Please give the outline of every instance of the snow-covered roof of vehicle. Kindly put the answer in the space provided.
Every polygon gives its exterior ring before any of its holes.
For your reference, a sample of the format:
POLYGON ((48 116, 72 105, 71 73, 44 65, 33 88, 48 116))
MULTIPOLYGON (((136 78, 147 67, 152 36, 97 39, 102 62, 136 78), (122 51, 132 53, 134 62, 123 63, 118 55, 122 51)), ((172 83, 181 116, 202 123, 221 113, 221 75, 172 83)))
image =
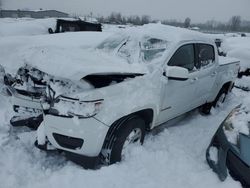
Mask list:
POLYGON ((126 33, 132 36, 137 37, 139 38, 143 36, 147 36, 159 38, 168 41, 176 42, 183 41, 191 41, 189 40, 198 41, 202 41, 210 43, 213 42, 211 43, 215 42, 207 35, 200 32, 187 29, 183 28, 165 25, 157 23, 158 24, 147 24, 142 26, 136 27, 132 27, 124 30, 123 33, 126 33))
MULTIPOLYGON (((59 76, 71 79, 78 80, 89 74, 114 73, 146 73, 147 71, 145 64, 135 61, 129 62, 117 55, 113 55, 104 51, 96 49, 95 46, 104 40, 115 35, 114 32, 104 32, 100 33, 92 32, 66 33, 58 35, 43 35, 24 37, 17 37, 0 39, 0 48, 3 49, 0 53, 0 60, 5 68, 13 71, 26 64, 34 67, 42 71, 55 76, 59 76), (6 53, 9 51, 13 51, 13 53, 6 53), (85 46, 89 46, 88 50, 85 46)), ((204 42, 209 40, 204 34, 186 29, 179 28, 158 24, 148 24, 143 26, 127 28, 118 32, 131 37, 136 45, 131 48, 132 51, 138 50, 139 44, 138 42, 145 37, 160 39, 169 42, 173 45, 177 42, 182 41, 199 40, 204 42)), ((166 45, 166 43, 160 44, 158 45, 166 45)))

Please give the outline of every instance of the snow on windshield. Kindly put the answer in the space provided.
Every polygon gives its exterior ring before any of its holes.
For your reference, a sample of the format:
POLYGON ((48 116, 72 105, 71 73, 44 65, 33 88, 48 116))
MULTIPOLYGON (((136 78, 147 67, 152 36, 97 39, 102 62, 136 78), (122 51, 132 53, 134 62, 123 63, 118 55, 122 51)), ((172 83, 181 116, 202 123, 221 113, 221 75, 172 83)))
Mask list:
POLYGON ((106 51, 112 51, 116 49, 119 45, 121 45, 122 42, 126 40, 126 36, 122 35, 118 35, 120 34, 113 36, 108 38, 101 43, 97 46, 97 49, 100 49, 106 51))
POLYGON ((167 41, 161 39, 153 38, 148 37, 142 44, 141 47, 142 57, 144 61, 149 62, 153 60, 162 56, 162 55, 165 51, 167 47, 167 41))
POLYGON ((161 39, 145 36, 147 37, 142 37, 142 40, 140 40, 135 37, 131 37, 120 34, 111 37, 107 39, 99 45, 98 44, 97 49, 103 50, 107 52, 111 52, 112 51, 118 55, 120 57, 127 60, 130 63, 137 63, 135 62, 141 60, 144 62, 150 62, 162 56, 165 51, 167 47, 167 41, 161 39))

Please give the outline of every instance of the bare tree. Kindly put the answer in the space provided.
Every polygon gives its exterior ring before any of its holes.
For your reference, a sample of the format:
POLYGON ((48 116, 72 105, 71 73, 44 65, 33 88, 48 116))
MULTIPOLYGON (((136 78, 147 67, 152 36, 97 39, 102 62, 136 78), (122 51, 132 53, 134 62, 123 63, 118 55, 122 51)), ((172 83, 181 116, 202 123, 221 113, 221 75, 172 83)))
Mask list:
POLYGON ((229 22, 230 29, 233 31, 237 31, 239 29, 241 22, 241 17, 239 16, 232 16, 232 17, 229 22))
POLYGON ((127 19, 127 22, 135 25, 141 25, 141 20, 139 16, 137 15, 133 16, 129 16, 127 19))
POLYGON ((127 18, 124 16, 122 16, 122 24, 127 24, 127 18))
POLYGON ((174 19, 170 19, 172 20, 162 20, 161 23, 167 25, 175 26, 176 27, 183 27, 183 22, 180 22, 174 19))
POLYGON ((122 16, 121 13, 112 12, 110 16, 108 16, 107 20, 109 23, 120 24, 123 22, 122 16))
POLYGON ((102 16, 100 16, 97 18, 98 22, 103 23, 105 23, 105 18, 102 16))
POLYGON ((191 19, 188 17, 187 17, 184 22, 184 26, 185 28, 189 28, 191 24, 191 19))
POLYGON ((147 15, 143 15, 141 18, 141 24, 144 25, 142 24, 146 24, 150 23, 151 18, 149 18, 151 17, 147 15))

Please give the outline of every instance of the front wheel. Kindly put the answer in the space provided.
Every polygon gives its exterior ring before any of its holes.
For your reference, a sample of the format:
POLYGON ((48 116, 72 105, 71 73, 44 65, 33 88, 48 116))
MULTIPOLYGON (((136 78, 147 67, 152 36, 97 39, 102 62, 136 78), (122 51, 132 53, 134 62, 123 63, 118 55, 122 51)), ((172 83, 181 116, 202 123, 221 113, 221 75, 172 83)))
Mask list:
POLYGON ((105 163, 108 164, 113 164, 117 162, 121 161, 124 155, 124 151, 126 150, 129 145, 137 143, 143 144, 144 139, 145 135, 145 121, 141 118, 138 116, 130 116, 132 117, 128 117, 126 120, 118 121, 116 124, 116 128, 111 135, 108 135, 109 139, 107 140, 106 141, 106 147, 103 148, 104 153, 106 152, 104 151, 108 151, 108 153, 104 154, 105 157, 105 163))

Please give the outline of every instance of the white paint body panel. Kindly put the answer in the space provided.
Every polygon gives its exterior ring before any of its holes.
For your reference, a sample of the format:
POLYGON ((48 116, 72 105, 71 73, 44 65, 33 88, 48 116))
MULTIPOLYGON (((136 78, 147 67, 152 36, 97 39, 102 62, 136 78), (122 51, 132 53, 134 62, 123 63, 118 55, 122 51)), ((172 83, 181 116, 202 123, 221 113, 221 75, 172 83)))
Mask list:
MULTIPOLYGON (((94 118, 81 119, 71 118, 65 118, 49 115, 45 115, 44 119, 45 127, 45 133, 53 146, 60 149, 87 156, 97 156, 100 152, 105 138, 110 126, 119 119, 132 113, 147 109, 153 110, 153 119, 150 127, 153 128, 167 121, 206 103, 213 101, 223 85, 228 82, 234 82, 237 74, 239 62, 230 62, 230 64, 223 62, 223 65, 219 65, 215 43, 205 39, 199 34, 195 33, 180 35, 174 33, 175 29, 171 28, 170 41, 166 52, 162 57, 152 64, 147 64, 147 73, 142 76, 138 76, 134 78, 128 79, 122 82, 110 85, 102 88, 89 90, 81 93, 74 94, 68 97, 76 98, 83 101, 92 100, 104 99, 102 109, 96 114, 94 118), (215 52, 215 60, 213 65, 204 69, 200 69, 189 72, 187 80, 183 81, 171 80, 162 74, 168 69, 167 63, 179 47, 186 44, 193 44, 195 43, 201 43, 213 45, 215 52), (56 142, 52 135, 54 132, 63 135, 83 139, 84 141, 82 148, 74 150, 63 148, 56 142)), ((165 36, 168 40, 168 35, 163 32, 149 32, 161 36, 165 36)), ((81 70, 77 70, 75 74, 79 75, 81 70)), ((89 74, 94 73, 90 70, 89 74)), ((81 74, 86 75, 84 71, 81 74)))

